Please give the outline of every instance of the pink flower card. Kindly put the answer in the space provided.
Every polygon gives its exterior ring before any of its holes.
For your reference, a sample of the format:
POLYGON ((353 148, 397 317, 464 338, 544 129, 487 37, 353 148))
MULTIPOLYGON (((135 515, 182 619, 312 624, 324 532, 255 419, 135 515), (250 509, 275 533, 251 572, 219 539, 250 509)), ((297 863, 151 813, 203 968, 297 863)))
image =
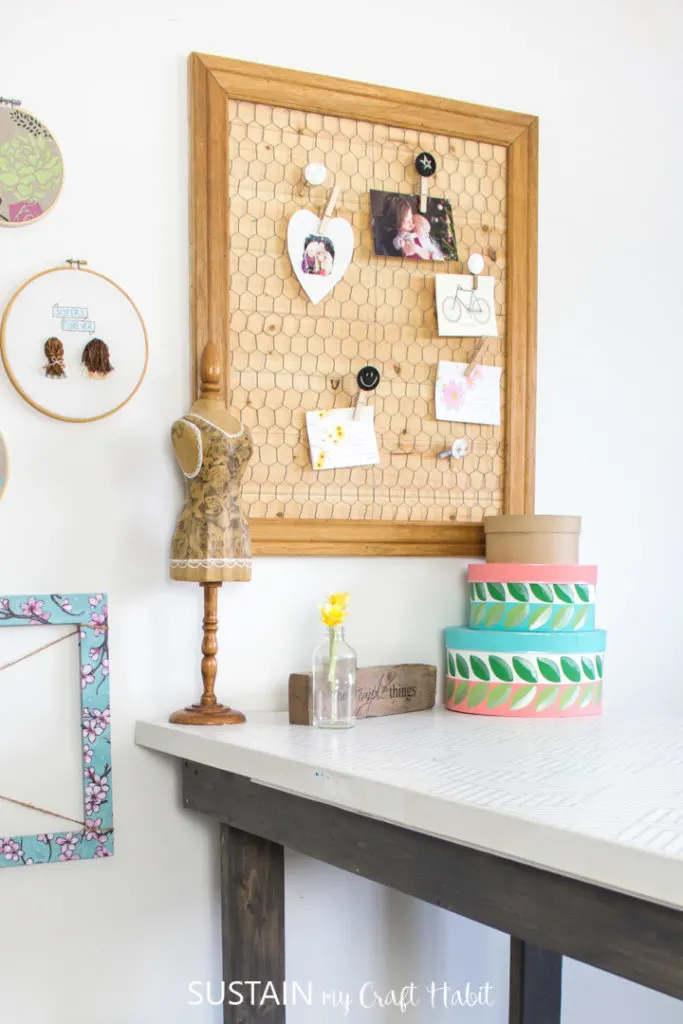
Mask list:
POLYGON ((438 362, 435 396, 436 419, 445 421, 493 425, 497 426, 501 424, 500 401, 500 390, 501 368, 477 364, 468 378, 464 376, 468 364, 445 361, 438 362))

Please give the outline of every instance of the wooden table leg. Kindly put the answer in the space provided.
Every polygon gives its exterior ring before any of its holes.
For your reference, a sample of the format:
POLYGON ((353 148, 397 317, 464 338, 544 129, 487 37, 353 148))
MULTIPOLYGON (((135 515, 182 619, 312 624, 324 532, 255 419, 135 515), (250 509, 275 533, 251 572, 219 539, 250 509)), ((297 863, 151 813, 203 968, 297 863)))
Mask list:
POLYGON ((278 844, 222 823, 220 829, 223 978, 225 985, 224 1024, 285 1024, 284 991, 285 969, 284 896, 284 847, 278 844), (244 996, 243 1005, 228 1005, 231 998, 229 987, 231 981, 259 983, 252 986, 255 998, 252 1003, 250 986, 243 984, 236 990, 244 996), (276 995, 280 1005, 272 998, 266 997, 276 995))
POLYGON ((511 936, 510 944, 510 975, 509 1024, 560 1024, 561 1007, 562 955, 542 949, 511 936))

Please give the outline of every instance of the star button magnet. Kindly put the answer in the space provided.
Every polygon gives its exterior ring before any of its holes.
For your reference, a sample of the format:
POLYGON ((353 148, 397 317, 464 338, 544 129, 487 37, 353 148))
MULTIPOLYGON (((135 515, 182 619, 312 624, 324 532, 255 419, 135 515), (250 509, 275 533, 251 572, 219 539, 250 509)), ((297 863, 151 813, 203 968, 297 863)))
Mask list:
POLYGON ((427 152, 420 152, 416 158, 415 163, 416 170, 421 177, 429 177, 433 176, 436 170, 436 161, 433 155, 427 152))

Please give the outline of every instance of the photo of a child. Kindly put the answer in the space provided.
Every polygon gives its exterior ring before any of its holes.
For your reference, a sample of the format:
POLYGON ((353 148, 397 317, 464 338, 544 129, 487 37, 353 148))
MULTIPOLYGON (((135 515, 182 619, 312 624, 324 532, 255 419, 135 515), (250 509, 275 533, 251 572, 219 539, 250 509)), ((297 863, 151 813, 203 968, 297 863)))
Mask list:
POLYGON ((375 253, 379 255, 437 261, 458 260, 451 205, 447 199, 428 197, 426 214, 419 213, 419 197, 372 190, 370 194, 374 245, 375 253))
POLYGON ((334 264, 335 252, 333 243, 328 237, 321 235, 308 235, 305 240, 302 262, 302 273, 320 276, 329 276, 332 272, 334 264))

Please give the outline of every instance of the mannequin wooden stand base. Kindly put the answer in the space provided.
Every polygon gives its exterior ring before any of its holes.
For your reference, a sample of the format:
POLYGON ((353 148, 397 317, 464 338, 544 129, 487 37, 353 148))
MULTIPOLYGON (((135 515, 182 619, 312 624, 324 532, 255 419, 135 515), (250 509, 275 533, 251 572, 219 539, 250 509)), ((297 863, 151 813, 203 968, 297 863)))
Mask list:
POLYGON ((219 703, 214 693, 217 670, 217 657, 218 645, 216 635, 218 626, 217 607, 218 590, 223 584, 219 582, 200 583, 204 591, 204 609, 201 671, 203 683, 203 692, 199 703, 174 712, 169 719, 171 723, 185 725, 228 725, 245 723, 246 719, 244 714, 219 703))

